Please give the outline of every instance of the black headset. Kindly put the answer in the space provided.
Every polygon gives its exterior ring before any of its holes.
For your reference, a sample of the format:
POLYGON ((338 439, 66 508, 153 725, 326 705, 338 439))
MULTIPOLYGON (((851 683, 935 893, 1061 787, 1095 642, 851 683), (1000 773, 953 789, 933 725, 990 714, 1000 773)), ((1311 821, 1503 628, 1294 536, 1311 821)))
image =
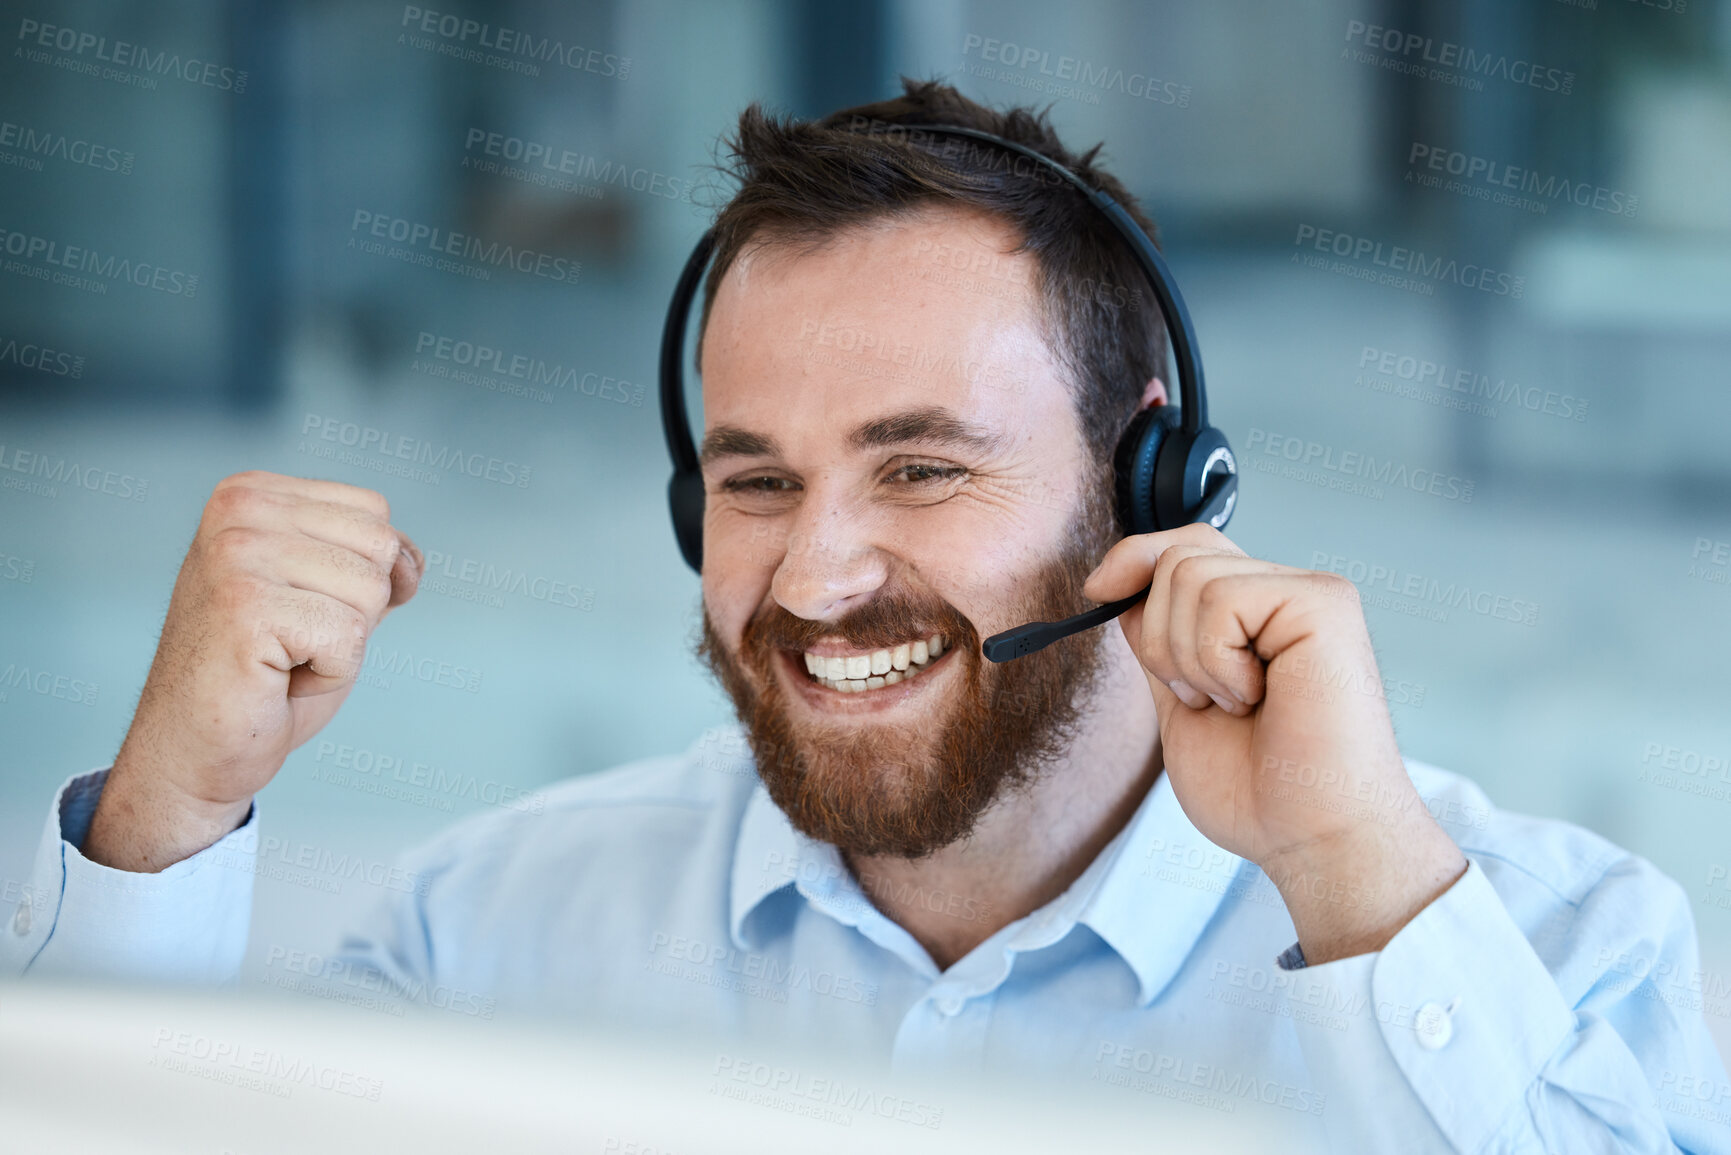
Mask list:
MULTIPOLYGON (((1052 159, 1028 147, 979 130, 949 125, 908 125, 910 139, 925 134, 973 138, 1034 161, 1074 186, 1108 219, 1127 242, 1147 278, 1170 335, 1181 408, 1176 415, 1171 404, 1137 411, 1121 438, 1115 452, 1115 505, 1120 527, 1127 537, 1204 521, 1218 529, 1224 527, 1236 506, 1237 465, 1225 436, 1207 422, 1205 385, 1191 320, 1168 267, 1148 235, 1116 201, 1052 159)), ((705 495, 698 454, 684 404, 684 346, 689 314, 716 241, 713 228, 698 241, 675 286, 662 337, 659 374, 660 411, 674 471, 668 485, 675 539, 686 562, 700 573, 705 495)), ((981 645, 985 657, 997 663, 1037 651, 1060 638, 1104 623, 1146 598, 1148 589, 1056 623, 1032 623, 990 637, 981 645)))

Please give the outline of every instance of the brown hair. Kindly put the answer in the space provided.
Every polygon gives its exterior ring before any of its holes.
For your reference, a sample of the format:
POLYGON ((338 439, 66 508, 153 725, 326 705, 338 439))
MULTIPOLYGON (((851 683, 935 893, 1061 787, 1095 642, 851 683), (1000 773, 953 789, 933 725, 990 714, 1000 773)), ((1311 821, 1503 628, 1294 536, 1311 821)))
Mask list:
POLYGON ((820 245, 842 230, 903 213, 945 204, 984 210, 1010 223, 1023 240, 1017 250, 1034 256, 1049 342, 1071 377, 1082 436, 1110 485, 1111 456, 1151 377, 1164 374, 1166 331, 1141 269, 1114 227, 1069 183, 1036 162, 981 141, 919 132, 917 126, 946 124, 982 130, 1033 149, 1059 163, 1120 203, 1153 238, 1154 226, 1120 182, 1095 164, 1100 144, 1079 155, 1062 146, 1045 113, 1019 107, 1000 112, 976 103, 946 84, 902 78, 903 95, 807 122, 775 117, 754 103, 741 114, 737 134, 724 142, 733 156, 727 170, 740 187, 715 220, 717 243, 702 306, 705 325, 719 282, 743 249, 758 244, 820 245))

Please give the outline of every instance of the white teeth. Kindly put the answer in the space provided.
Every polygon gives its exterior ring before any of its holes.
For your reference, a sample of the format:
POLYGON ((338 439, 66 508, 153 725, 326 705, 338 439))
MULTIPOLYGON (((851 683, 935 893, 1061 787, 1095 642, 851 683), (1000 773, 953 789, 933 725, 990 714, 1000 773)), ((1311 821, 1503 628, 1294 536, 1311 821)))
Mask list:
POLYGON ((841 657, 825 657, 806 652, 803 656, 808 673, 821 684, 842 693, 854 693, 896 685, 915 676, 944 653, 944 641, 941 635, 935 635, 872 652, 841 657))

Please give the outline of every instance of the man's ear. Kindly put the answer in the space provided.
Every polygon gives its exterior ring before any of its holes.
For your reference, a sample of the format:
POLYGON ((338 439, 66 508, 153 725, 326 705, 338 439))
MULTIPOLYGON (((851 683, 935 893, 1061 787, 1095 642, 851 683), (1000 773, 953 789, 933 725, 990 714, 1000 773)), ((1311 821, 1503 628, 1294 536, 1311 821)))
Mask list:
POLYGON ((1139 408, 1146 408, 1165 405, 1169 402, 1165 385, 1158 377, 1154 377, 1146 384, 1139 408))

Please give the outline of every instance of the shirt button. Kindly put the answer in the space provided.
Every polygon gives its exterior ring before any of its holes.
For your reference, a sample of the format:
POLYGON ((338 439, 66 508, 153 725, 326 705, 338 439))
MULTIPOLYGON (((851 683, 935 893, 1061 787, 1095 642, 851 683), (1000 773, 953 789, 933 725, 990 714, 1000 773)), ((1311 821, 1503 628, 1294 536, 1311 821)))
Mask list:
POLYGON ((29 934, 32 925, 31 908, 28 900, 19 901, 11 922, 12 929, 15 934, 22 937, 29 934))
POLYGON ((1457 999, 1446 1008, 1434 1002, 1427 1002, 1419 1007, 1414 1018, 1414 1027, 1419 1045, 1428 1050, 1439 1050, 1448 1044, 1453 1034, 1452 1013, 1460 1000, 1457 999))
POLYGON ((963 1005, 963 1000, 955 996, 945 996, 937 1000, 936 1004, 940 1012, 947 1017, 952 1017, 959 1013, 963 1005))

